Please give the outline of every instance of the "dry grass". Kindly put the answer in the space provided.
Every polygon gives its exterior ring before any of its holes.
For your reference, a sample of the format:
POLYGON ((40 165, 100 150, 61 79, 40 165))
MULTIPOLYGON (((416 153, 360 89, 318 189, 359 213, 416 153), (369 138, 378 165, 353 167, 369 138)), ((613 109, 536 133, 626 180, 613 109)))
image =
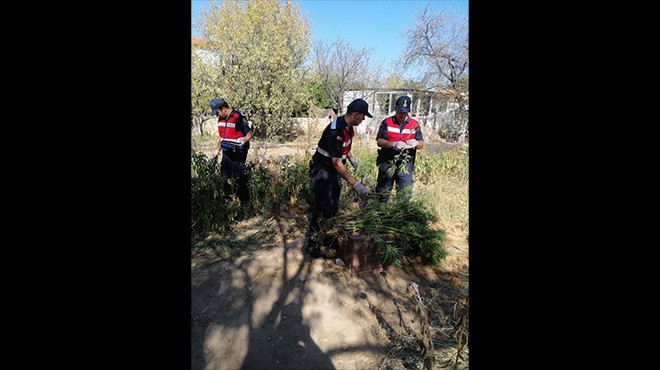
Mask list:
POLYGON ((445 230, 448 234, 460 239, 466 239, 469 232, 469 206, 468 189, 467 185, 457 183, 453 181, 441 181, 437 183, 428 185, 420 184, 415 184, 415 192, 412 197, 421 197, 425 198, 438 216, 439 220, 437 226, 445 230))
MULTIPOLYGON (((440 274, 438 280, 434 282, 426 282, 414 289, 408 288, 409 297, 394 295, 400 306, 415 312, 415 319, 402 325, 404 330, 395 330, 387 332, 387 336, 390 341, 389 350, 379 368, 395 370, 412 369, 456 370, 469 368, 469 320, 468 315, 469 309, 467 279, 467 270, 461 272, 440 274)), ((409 261, 408 267, 416 263, 409 261)))

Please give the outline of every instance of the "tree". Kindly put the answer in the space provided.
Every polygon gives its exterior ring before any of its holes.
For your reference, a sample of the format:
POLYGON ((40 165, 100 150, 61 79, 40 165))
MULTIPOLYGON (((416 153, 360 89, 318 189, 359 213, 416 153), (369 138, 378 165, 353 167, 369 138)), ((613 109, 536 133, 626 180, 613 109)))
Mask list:
POLYGON ((425 88, 422 83, 414 80, 404 78, 400 73, 391 74, 385 79, 382 87, 386 89, 399 89, 420 90, 424 90, 425 88))
POLYGON ((377 86, 381 67, 370 65, 370 55, 374 48, 353 49, 348 41, 338 38, 329 45, 322 40, 317 41, 314 45, 311 58, 311 67, 324 89, 327 96, 330 100, 330 105, 339 110, 344 110, 341 104, 343 92, 349 89, 364 89, 377 86))
POLYGON ((465 84, 459 84, 469 73, 469 59, 468 20, 446 10, 438 13, 431 12, 427 3, 418 13, 414 26, 406 30, 407 40, 406 44, 410 46, 401 58, 404 66, 419 66, 424 73, 423 81, 427 84, 426 90, 436 90, 444 87, 448 87, 453 89, 466 88, 465 84))
POLYGON ((210 118, 210 112, 209 101, 214 97, 223 95, 224 91, 219 87, 223 85, 221 78, 216 72, 216 68, 218 61, 216 56, 204 49, 206 44, 203 40, 194 40, 198 43, 193 43, 191 51, 191 128, 199 127, 200 132, 203 136, 203 123, 210 118))
POLYGON ((210 1, 210 10, 202 10, 199 23, 200 33, 205 41, 204 48, 216 58, 202 67, 198 66, 200 61, 193 58, 193 87, 197 83, 202 86, 195 89, 197 95, 193 94, 193 108, 205 105, 208 112, 209 93, 226 99, 230 104, 243 112, 258 127, 257 135, 262 135, 267 139, 285 130, 290 125, 290 118, 295 110, 299 109, 299 101, 309 101, 307 89, 299 83, 302 77, 302 66, 309 52, 311 40, 307 17, 301 15, 298 7, 292 4, 291 0, 224 0, 220 4, 210 1))
POLYGON ((318 76, 316 77, 311 77, 306 83, 307 88, 310 94, 310 98, 312 99, 312 103, 317 107, 321 108, 325 108, 331 105, 330 99, 328 95, 326 90, 323 85, 319 80, 318 76))
POLYGON ((439 124, 439 132, 442 137, 449 140, 466 140, 468 136, 469 116, 468 112, 469 64, 469 27, 468 20, 446 10, 436 13, 431 11, 428 4, 419 10, 414 26, 406 30, 408 48, 399 61, 405 66, 418 66, 423 73, 423 80, 426 90, 444 90, 445 95, 452 104, 452 109, 438 114, 439 124))

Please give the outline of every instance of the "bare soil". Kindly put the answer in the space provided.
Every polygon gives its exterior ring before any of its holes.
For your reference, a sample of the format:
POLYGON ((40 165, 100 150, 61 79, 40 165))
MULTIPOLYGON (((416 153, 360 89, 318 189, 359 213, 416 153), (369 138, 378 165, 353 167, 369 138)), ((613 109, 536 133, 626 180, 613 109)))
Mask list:
MULTIPOLYGON (((468 255, 466 242, 448 239, 445 244, 450 254, 440 267, 432 268, 411 260, 405 260, 402 268, 389 267, 383 271, 373 271, 354 274, 331 259, 314 259, 302 252, 306 237, 301 236, 264 246, 252 253, 233 259, 222 260, 208 248, 193 249, 191 284, 192 288, 191 326, 192 344, 191 369, 400 369, 423 368, 422 339, 422 315, 408 286, 413 282, 417 284, 431 323, 433 342, 442 343, 442 337, 456 336, 449 321, 442 325, 441 319, 452 315, 451 308, 468 295, 467 275, 468 255), (448 312, 442 312, 443 300, 450 303, 448 312)), ((445 348, 434 344, 435 369, 450 365, 458 350, 450 345, 445 348)), ((463 362, 467 361, 468 349, 463 347, 463 362)))

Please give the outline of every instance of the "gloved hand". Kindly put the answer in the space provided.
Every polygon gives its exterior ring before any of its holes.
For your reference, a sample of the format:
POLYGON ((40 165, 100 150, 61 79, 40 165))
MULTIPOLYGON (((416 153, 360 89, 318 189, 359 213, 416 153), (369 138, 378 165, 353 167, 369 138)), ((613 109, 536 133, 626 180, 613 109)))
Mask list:
POLYGON ((216 149, 213 151, 212 158, 217 158, 219 153, 219 151, 220 150, 216 149))
POLYGON ((419 143, 420 142, 415 139, 410 139, 406 141, 406 144, 411 148, 416 148, 419 143))
POLYGON ((353 173, 356 173, 358 168, 358 164, 357 160, 353 157, 348 157, 348 159, 353 167, 354 168, 353 173))
POLYGON ((241 137, 237 139, 238 143, 236 144, 238 145, 237 148, 239 150, 243 150, 244 146, 243 139, 244 141, 244 137, 241 137))
POLYGON ((357 195, 365 195, 367 194, 367 190, 366 187, 359 182, 356 182, 353 186, 354 190, 359 194, 357 195))
POLYGON ((407 147, 406 143, 402 141, 398 141, 393 143, 393 149, 397 151, 401 151, 402 149, 406 149, 407 147))

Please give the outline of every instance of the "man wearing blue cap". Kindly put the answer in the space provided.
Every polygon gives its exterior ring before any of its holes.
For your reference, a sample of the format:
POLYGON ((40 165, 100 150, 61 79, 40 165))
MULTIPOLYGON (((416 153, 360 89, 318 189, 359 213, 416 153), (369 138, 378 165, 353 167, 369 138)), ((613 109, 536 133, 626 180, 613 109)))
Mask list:
MULTIPOLYGON (((343 178, 360 196, 367 195, 367 188, 354 178, 345 166, 347 161, 351 163, 354 174, 358 167, 358 164, 351 152, 352 139, 354 135, 354 128, 363 121, 365 116, 372 118, 373 117, 368 111, 368 103, 362 99, 355 99, 348 105, 346 114, 336 118, 329 124, 325 128, 310 162, 309 170, 311 189, 314 195, 315 205, 310 222, 308 236, 320 230, 319 223, 320 218, 328 219, 336 215, 338 211, 340 194, 343 178)), ((322 256, 320 250, 314 246, 307 251, 315 258, 322 256)))
MULTIPOLYGON (((245 163, 249 148, 249 142, 253 136, 252 130, 245 116, 237 110, 232 108, 224 99, 215 98, 210 100, 210 106, 212 110, 211 115, 218 117, 218 129, 219 137, 217 146, 213 153, 213 158, 216 159, 221 149, 222 151, 222 156, 220 172, 223 179, 233 178, 238 187, 237 195, 242 202, 246 201, 248 196, 247 188, 244 174, 245 170, 245 163)), ((225 181, 225 194, 227 195, 232 193, 231 185, 225 181)))
POLYGON ((423 149, 424 141, 421 129, 418 122, 408 116, 412 103, 410 97, 404 95, 398 98, 396 102, 395 115, 387 117, 380 123, 376 138, 379 149, 376 161, 378 168, 378 174, 376 191, 380 200, 387 203, 395 182, 397 194, 407 203, 410 197, 412 189, 414 165, 417 149, 423 149))

